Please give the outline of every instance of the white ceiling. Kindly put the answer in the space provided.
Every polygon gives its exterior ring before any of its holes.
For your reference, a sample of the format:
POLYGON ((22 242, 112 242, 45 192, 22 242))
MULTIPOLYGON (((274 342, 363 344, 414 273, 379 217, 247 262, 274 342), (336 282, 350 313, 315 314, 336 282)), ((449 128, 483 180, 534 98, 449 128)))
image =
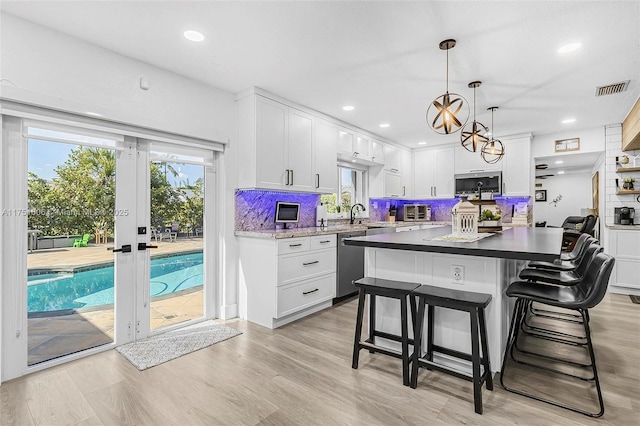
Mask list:
POLYGON ((551 174, 556 175, 560 170, 567 174, 584 173, 590 173, 602 154, 598 152, 592 152, 588 153, 577 153, 534 158, 536 166, 545 164, 549 167, 545 169, 536 170, 536 176, 551 174), (556 163, 560 161, 562 163, 556 163))
POLYGON ((477 91, 477 120, 491 125, 487 106, 500 106, 494 118, 497 136, 527 132, 545 134, 621 122, 640 94, 640 1, 550 2, 497 1, 450 2, 281 2, 143 1, 23 2, 1 1, 1 10, 233 93, 257 86, 415 149, 422 140, 431 145, 456 141, 460 135, 439 136, 427 127, 424 114, 431 100, 444 92, 446 54, 437 47, 441 40, 454 37, 459 44, 450 52, 450 90, 472 100, 471 80, 481 80, 483 84, 477 91), (631 79, 627 93, 595 98, 595 87, 631 79), (203 32, 207 39, 201 43, 188 42, 181 34, 189 28, 203 32), (584 43, 582 49, 566 55, 557 54, 557 48, 574 40, 584 43), (562 119, 575 116, 577 122, 563 126, 562 119), (355 111, 343 112, 341 107, 347 104, 356 106, 355 111), (382 121, 392 124, 387 130, 377 127, 382 121))

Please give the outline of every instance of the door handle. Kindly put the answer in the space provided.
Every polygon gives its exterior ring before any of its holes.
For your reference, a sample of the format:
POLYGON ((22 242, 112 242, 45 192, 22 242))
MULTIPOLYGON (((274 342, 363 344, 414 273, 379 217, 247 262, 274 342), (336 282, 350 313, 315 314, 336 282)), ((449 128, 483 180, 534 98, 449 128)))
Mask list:
POLYGON ((290 185, 294 185, 294 172, 292 168, 290 171, 291 181, 290 185))
POLYGON ((147 245, 146 243, 142 242, 140 243, 138 243, 138 250, 145 250, 148 248, 158 248, 158 246, 154 245, 147 245))
POLYGON ((307 266, 315 264, 317 264, 320 262, 317 260, 315 261, 307 262, 303 263, 303 266, 307 266))
POLYGON ((289 180, 290 182, 289 172, 291 171, 288 169, 286 169, 286 173, 285 184, 286 186, 290 185, 289 180))
POLYGON ((318 174, 316 174, 316 188, 319 188, 320 186, 320 175, 318 174))
POLYGON ((405 196, 406 194, 406 188, 407 187, 403 186, 403 191, 402 195, 405 196))
POLYGON ((122 245, 122 247, 118 249, 115 249, 112 247, 107 248, 107 250, 110 250, 114 252, 130 253, 132 250, 132 246, 129 244, 125 245, 122 245))
POLYGON ((310 291, 304 292, 301 294, 305 295, 313 293, 319 291, 319 289, 317 288, 315 289, 310 291))

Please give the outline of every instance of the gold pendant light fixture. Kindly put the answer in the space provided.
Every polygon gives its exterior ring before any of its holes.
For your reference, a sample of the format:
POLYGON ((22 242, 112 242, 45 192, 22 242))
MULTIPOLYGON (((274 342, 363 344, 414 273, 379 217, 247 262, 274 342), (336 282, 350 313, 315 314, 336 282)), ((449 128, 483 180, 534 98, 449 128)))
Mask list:
POLYGON ((448 76, 449 72, 448 61, 448 51, 456 45, 455 39, 448 39, 440 42, 439 47, 442 50, 446 50, 447 56, 446 92, 435 99, 430 105, 427 111, 426 118, 429 125, 435 132, 442 134, 449 134, 454 133, 461 129, 467 122, 469 114, 469 109, 468 104, 462 96, 455 93, 449 93, 448 88, 448 76))
POLYGON ((461 136, 461 145, 467 150, 471 152, 476 152, 479 145, 481 146, 490 140, 484 135, 488 133, 487 127, 476 121, 476 96, 475 94, 476 88, 483 84, 479 81, 475 81, 468 84, 468 88, 473 88, 473 100, 474 104, 473 109, 473 122, 467 125, 462 129, 461 136))
POLYGON ((502 159, 505 153, 504 144, 499 140, 494 138, 495 130, 493 120, 493 112, 499 108, 494 106, 487 109, 491 111, 491 130, 492 132, 490 141, 485 142, 481 149, 481 156, 483 160, 487 163, 492 164, 496 163, 502 159))

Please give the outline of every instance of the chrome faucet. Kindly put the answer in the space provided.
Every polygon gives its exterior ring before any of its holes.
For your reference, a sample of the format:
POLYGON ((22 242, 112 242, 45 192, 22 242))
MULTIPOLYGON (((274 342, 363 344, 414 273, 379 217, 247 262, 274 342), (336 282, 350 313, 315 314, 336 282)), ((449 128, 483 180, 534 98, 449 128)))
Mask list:
POLYGON ((358 206, 362 207, 362 211, 366 211, 366 209, 363 204, 359 203, 355 203, 351 208, 350 215, 350 224, 354 224, 355 215, 354 214, 354 208, 358 206))

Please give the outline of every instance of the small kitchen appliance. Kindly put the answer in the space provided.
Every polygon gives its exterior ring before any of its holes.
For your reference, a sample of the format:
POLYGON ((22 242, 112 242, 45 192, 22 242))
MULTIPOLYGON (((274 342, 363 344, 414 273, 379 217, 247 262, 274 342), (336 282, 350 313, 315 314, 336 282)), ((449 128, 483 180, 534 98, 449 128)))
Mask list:
POLYGON ((627 225, 634 225, 634 220, 635 212, 634 208, 628 207, 621 207, 619 208, 614 208, 614 224, 627 225))

